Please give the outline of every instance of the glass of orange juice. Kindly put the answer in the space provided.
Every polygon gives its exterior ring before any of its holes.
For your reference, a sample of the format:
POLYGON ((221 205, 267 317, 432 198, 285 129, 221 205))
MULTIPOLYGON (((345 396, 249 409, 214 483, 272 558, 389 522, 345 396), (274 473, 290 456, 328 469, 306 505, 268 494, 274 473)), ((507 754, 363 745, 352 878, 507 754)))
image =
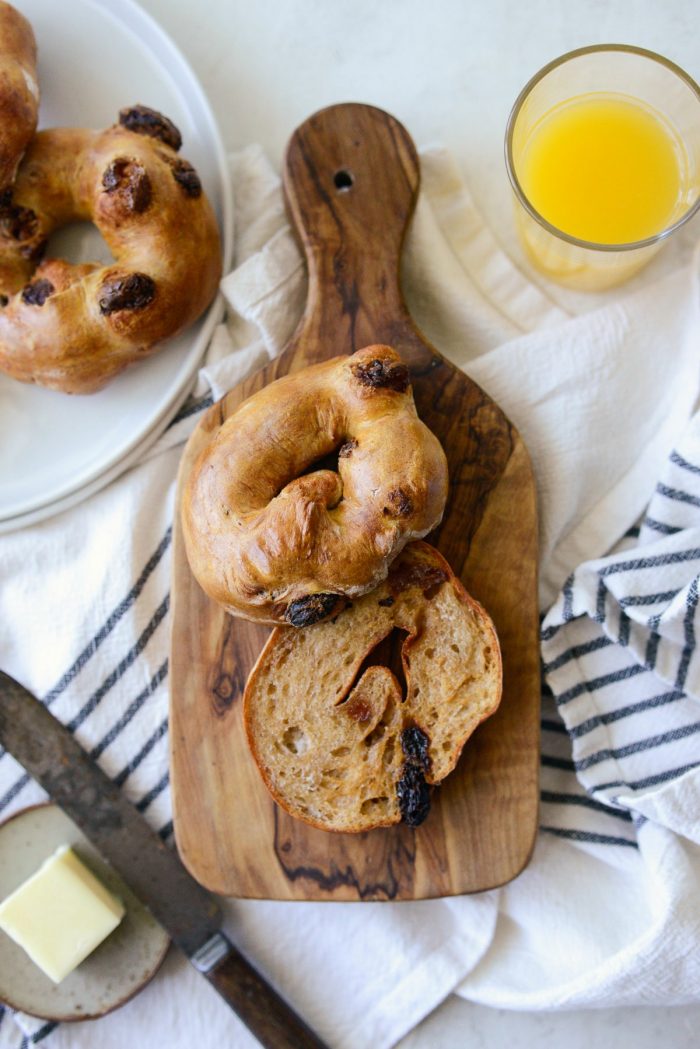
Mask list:
POLYGON ((572 51, 548 64, 530 80, 518 97, 511 112, 506 130, 506 165, 516 200, 516 225, 527 256, 539 270, 560 283, 582 290, 601 290, 622 282, 646 264, 668 237, 700 210, 700 90, 691 77, 670 61, 650 51, 626 45, 597 45, 572 51))

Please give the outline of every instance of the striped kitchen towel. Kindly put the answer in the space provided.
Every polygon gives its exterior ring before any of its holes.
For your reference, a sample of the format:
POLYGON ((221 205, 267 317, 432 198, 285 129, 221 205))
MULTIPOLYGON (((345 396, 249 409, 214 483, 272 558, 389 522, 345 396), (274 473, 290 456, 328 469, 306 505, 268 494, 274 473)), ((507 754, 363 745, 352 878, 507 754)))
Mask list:
POLYGON ((653 818, 700 845, 700 667, 698 602, 700 581, 700 418, 696 417, 666 464, 641 525, 619 551, 607 557, 584 563, 571 574, 542 628, 543 670, 572 743, 574 769, 590 797, 630 814, 638 824, 653 818))
MULTIPOLYGON (((425 188, 406 247, 403 287, 412 310, 431 339, 494 395, 525 436, 537 474, 542 526, 542 611, 549 607, 572 571, 577 569, 543 624, 543 656, 547 665, 543 715, 541 831, 530 866, 512 885, 479 896, 405 904, 309 904, 227 900, 227 931, 335 1049, 388 1048, 453 990, 482 1003, 519 1008, 687 1001, 700 995, 697 906, 700 858, 692 823, 699 808, 694 766, 695 608, 692 514, 699 513, 697 424, 684 436, 698 393, 698 296, 695 264, 577 317, 513 266, 481 219, 450 157, 442 149, 421 152, 425 188), (650 506, 635 547, 598 561, 650 506)), ((298 321, 305 294, 304 266, 284 217, 279 181, 259 149, 252 147, 233 158, 237 239, 236 268, 223 281, 229 319, 216 333, 194 395, 144 459, 103 490, 54 518, 0 537, 0 665, 43 699, 166 839, 173 841, 168 764, 168 625, 174 483, 183 443, 208 405, 250 370, 277 354, 298 321)), ((248 1049, 254 1041, 207 985, 175 951, 147 989, 121 1009, 95 1022, 64 1026, 0 1012, 0 1048, 21 1049, 45 1040, 54 1049, 123 1049, 124 1045, 248 1049)), ((0 755, 0 819, 43 797, 41 791, 8 755, 0 755)))
POLYGON ((631 528, 608 556, 583 563, 570 574, 541 627, 543 678, 540 839, 531 868, 500 893, 501 918, 489 951, 457 990, 466 997, 495 1007, 528 1009, 699 1001, 700 997, 700 670, 698 607, 700 576, 700 415, 696 415, 667 459, 640 525, 631 528))

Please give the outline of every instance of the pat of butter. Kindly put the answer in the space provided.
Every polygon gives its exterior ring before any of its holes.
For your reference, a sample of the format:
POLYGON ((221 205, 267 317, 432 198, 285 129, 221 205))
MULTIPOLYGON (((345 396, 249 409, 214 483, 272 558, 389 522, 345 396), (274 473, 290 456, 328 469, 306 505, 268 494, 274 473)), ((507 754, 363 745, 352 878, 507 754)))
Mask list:
POLYGON ((0 904, 0 926, 55 983, 59 983, 83 961, 119 924, 125 912, 123 904, 107 890, 69 847, 64 845, 59 848, 40 868, 0 904))

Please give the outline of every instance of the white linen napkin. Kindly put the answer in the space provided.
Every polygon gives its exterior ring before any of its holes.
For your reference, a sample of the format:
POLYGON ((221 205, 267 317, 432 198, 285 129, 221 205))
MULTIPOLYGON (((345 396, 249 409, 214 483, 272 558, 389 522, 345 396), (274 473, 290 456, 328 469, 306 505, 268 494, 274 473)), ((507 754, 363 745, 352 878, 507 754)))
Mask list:
MULTIPOLYGON (((691 640, 685 616, 693 590, 693 560, 662 562, 688 571, 653 585, 675 594, 647 609, 626 599, 647 593, 636 569, 624 582, 604 556, 641 515, 653 494, 666 462, 700 464, 693 431, 683 437, 697 398, 698 297, 696 264, 636 293, 574 318, 516 269, 483 224, 449 155, 437 149, 421 151, 424 187, 405 252, 404 289, 413 314, 434 344, 493 394, 524 436, 535 463, 542 522, 542 609, 565 587, 544 624, 543 649, 548 666, 548 693, 543 701, 542 832, 527 872, 506 888, 477 896, 408 904, 323 904, 228 901, 226 909, 228 932, 333 1047, 390 1047, 454 989, 478 1002, 520 1008, 689 1001, 700 996, 698 957, 698 783, 691 768, 660 791, 635 786, 676 766, 659 764, 660 748, 629 743, 664 735, 669 708, 681 728, 693 724, 690 696, 644 708, 641 735, 635 718, 616 714, 638 700, 611 683, 612 707, 603 707, 593 659, 619 652, 635 666, 658 632, 656 666, 667 690, 689 688, 696 678, 690 655, 683 683, 668 684, 691 640), (634 618, 621 647, 616 613, 599 624, 589 611, 600 577, 610 586, 610 605, 654 613, 659 620, 634 618), (583 681, 590 710, 560 697, 583 681), (598 779, 598 764, 629 760, 631 765, 598 779), (562 655, 603 638, 585 657, 562 655), (615 753, 596 763, 587 759, 607 748, 615 753), (579 727, 600 713, 589 737, 579 727), (628 735, 608 738, 612 724, 628 735)), ((0 538, 0 665, 46 701, 166 838, 172 833, 167 768, 167 677, 169 568, 174 479, 183 442, 207 404, 280 349, 296 325, 305 297, 305 269, 284 218, 278 179, 256 146, 232 158, 237 210, 237 267, 222 282, 230 317, 216 332, 195 393, 144 460, 104 490, 55 518, 0 538)), ((174 952, 143 994, 100 1021, 57 1027, 19 1015, 0 1017, 0 1047, 25 1046, 43 1040, 56 1047, 147 1045, 252 1046, 255 1042, 201 978, 174 952)), ((0 757, 0 815, 5 816, 43 796, 8 754, 0 757)), ((678 501, 690 516, 681 520, 649 507, 649 518, 682 530, 660 536, 664 555, 692 548, 692 502, 678 501)), ((672 744, 691 748, 696 737, 685 727, 672 744)), ((647 522, 638 542, 655 546, 657 532, 647 522)), ((671 477, 660 485, 696 495, 671 477)), ((633 689, 642 672, 619 679, 633 689)), ((692 766, 684 748, 676 760, 692 766)))

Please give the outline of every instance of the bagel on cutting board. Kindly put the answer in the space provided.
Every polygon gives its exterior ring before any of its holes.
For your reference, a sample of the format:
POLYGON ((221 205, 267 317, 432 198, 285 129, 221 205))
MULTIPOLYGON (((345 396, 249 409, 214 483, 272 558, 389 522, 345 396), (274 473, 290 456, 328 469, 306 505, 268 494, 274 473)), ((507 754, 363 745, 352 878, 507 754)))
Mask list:
POLYGON ((187 555, 192 572, 205 592, 232 614, 269 624, 284 623, 301 628, 336 613, 350 600, 375 588, 386 576, 390 564, 407 543, 427 535, 442 519, 448 488, 447 460, 439 441, 417 415, 407 367, 393 348, 372 344, 348 356, 334 358, 282 377, 250 396, 223 423, 195 461, 183 488, 181 520, 187 555))
POLYGON ((443 780, 455 767, 465 743, 479 723, 495 711, 501 699, 502 671, 499 643, 490 617, 468 594, 439 552, 422 541, 409 544, 392 564, 385 582, 330 620, 298 630, 280 626, 273 631, 249 677, 244 694, 244 719, 250 749, 263 779, 274 800, 291 815, 324 830, 358 832, 402 822, 417 827, 429 814, 430 788, 443 780))

